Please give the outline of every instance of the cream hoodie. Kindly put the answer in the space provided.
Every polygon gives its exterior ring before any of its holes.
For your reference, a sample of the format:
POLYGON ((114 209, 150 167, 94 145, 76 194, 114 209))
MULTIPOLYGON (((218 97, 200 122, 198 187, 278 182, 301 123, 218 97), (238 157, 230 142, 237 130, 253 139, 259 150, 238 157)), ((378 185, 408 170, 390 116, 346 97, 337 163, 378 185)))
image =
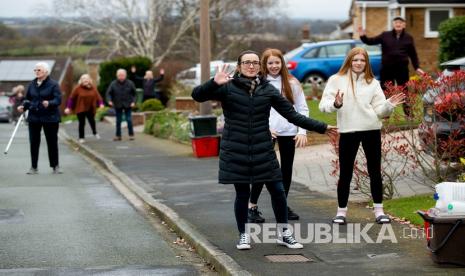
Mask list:
POLYGON ((358 78, 355 73, 351 72, 353 77, 355 91, 352 91, 352 87, 350 84, 349 74, 343 75, 336 74, 330 77, 324 90, 322 98, 319 105, 319 109, 323 112, 332 112, 337 111, 337 126, 340 133, 381 129, 382 123, 380 119, 390 115, 395 107, 386 99, 379 83, 375 78, 369 85, 366 81, 362 73, 358 78), (343 106, 339 109, 335 109, 334 104, 335 96, 338 90, 343 94, 343 106))
MULTIPOLYGON (((270 126, 270 130, 276 132, 277 136, 294 136, 297 134, 306 134, 306 130, 298 127, 290 123, 275 110, 276 109, 271 108, 269 122, 270 126)), ((303 91, 300 83, 296 80, 291 80, 290 83, 291 89, 293 93, 294 105, 294 109, 299 113, 307 117, 309 116, 309 111, 303 91)), ((268 74, 267 80, 276 88, 281 92, 282 84, 282 79, 279 75, 276 79, 268 74)))

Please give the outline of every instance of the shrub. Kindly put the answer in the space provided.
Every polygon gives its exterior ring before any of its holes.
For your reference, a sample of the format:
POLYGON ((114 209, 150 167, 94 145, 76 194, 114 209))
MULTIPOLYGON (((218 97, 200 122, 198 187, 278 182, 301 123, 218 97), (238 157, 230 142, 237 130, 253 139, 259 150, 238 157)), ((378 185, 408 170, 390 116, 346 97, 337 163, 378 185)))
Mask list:
POLYGON ((146 121, 144 128, 145 133, 154 135, 156 137, 174 140, 180 142, 187 143, 190 141, 189 132, 189 125, 188 118, 184 115, 173 112, 167 110, 163 110, 154 114, 153 114, 151 118, 146 121))
POLYGON ((102 108, 98 108, 96 112, 95 119, 98 123, 98 121, 102 121, 104 116, 105 116, 110 108, 108 107, 104 107, 102 108))
POLYGON ((144 101, 141 106, 140 109, 142 111, 159 111, 163 109, 164 109, 164 107, 160 100, 156 99, 149 99, 145 101, 144 101))
POLYGON ((439 35, 440 39, 439 50, 439 58, 441 62, 447 61, 453 59, 465 56, 465 47, 462 46, 465 45, 465 16, 457 16, 449 19, 443 22, 439 26, 439 35))

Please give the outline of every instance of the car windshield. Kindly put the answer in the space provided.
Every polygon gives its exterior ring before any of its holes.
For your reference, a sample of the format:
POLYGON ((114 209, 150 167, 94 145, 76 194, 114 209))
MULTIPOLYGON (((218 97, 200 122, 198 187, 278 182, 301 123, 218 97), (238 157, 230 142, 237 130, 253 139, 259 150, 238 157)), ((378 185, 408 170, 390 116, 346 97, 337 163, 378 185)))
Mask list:
POLYGON ((297 54, 303 50, 304 48, 305 47, 301 46, 288 52, 284 55, 284 57, 285 61, 289 61, 291 59, 297 54))

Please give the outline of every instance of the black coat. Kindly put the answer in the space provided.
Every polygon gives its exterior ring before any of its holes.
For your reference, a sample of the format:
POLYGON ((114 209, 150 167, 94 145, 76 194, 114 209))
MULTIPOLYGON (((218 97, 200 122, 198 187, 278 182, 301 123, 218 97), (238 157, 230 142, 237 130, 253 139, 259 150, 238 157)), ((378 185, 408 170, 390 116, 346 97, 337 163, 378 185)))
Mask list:
POLYGON ((408 66, 409 61, 409 57, 415 70, 419 68, 419 62, 417 54, 414 43, 413 37, 409 34, 403 31, 398 39, 397 39, 395 30, 384 32, 375 37, 371 38, 364 36, 360 37, 361 41, 368 45, 372 45, 381 44, 382 50, 382 65, 386 67, 401 66, 408 66))
POLYGON ((32 81, 29 85, 26 94, 24 104, 24 108, 29 111, 28 117, 28 121, 35 123, 39 122, 46 123, 53 123, 60 122, 60 115, 59 108, 61 104, 61 98, 62 94, 60 90, 59 84, 54 80, 48 77, 39 86, 37 82, 37 78, 32 81), (42 103, 45 100, 49 102, 49 104, 47 108, 44 107, 42 103))
POLYGON ((259 84, 252 95, 232 81, 221 87, 211 80, 193 89, 192 96, 196 101, 203 102, 209 100, 218 100, 222 102, 225 123, 220 146, 219 167, 219 182, 225 184, 236 184, 241 183, 248 184, 269 182, 282 180, 282 175, 272 143, 272 138, 269 128, 269 119, 271 106, 292 123, 303 128, 321 133, 325 132, 327 125, 297 113, 290 102, 280 95, 279 91, 266 81, 259 84))
POLYGON ((135 103, 135 99, 136 89, 134 83, 130 80, 127 79, 122 82, 116 80, 112 81, 107 90, 106 95, 107 102, 112 101, 114 108, 130 108, 131 103, 135 103))

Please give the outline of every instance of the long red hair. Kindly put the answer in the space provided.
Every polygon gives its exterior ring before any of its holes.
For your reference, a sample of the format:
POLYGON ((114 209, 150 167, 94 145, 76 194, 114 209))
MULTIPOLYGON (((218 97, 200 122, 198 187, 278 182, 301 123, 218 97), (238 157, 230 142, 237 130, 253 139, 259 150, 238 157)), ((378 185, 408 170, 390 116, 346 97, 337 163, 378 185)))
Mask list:
POLYGON ((298 81, 289 72, 286 65, 282 52, 278 49, 267 49, 262 53, 261 62, 261 72, 265 75, 269 74, 267 67, 267 63, 268 59, 272 56, 277 57, 281 60, 281 65, 282 63, 281 69, 279 73, 281 76, 282 82, 281 93, 286 97, 288 101, 294 104, 294 99, 292 90, 290 85, 290 81, 293 80, 298 81))
MULTIPOLYGON (((359 47, 355 47, 349 51, 343 64, 339 70, 338 73, 340 75, 346 75, 352 68, 352 62, 354 58, 357 54, 361 54, 365 57, 366 63, 364 71, 364 77, 367 83, 370 84, 374 78, 374 75, 369 61, 369 57, 367 52, 366 49, 359 47)), ((354 84, 352 74, 349 74, 349 78, 351 83, 352 91, 355 92, 354 88, 354 84)))

